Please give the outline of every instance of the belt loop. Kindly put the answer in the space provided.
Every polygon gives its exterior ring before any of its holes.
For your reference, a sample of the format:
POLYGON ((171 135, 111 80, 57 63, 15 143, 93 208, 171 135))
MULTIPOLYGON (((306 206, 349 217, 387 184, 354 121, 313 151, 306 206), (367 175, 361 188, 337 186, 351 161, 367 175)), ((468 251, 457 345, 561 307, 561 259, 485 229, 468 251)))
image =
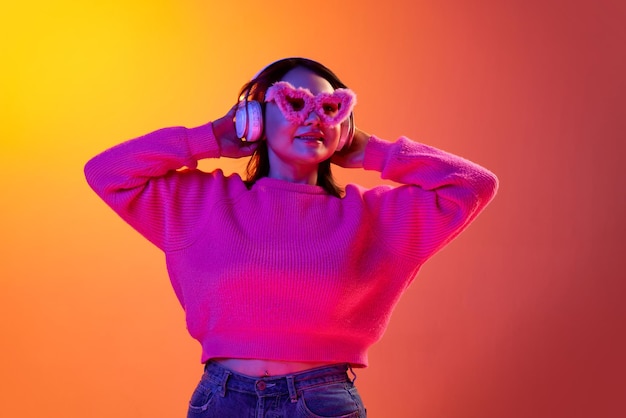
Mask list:
POLYGON ((357 377, 357 376, 353 370, 353 369, 349 364, 348 366, 348 370, 349 368, 351 375, 352 373, 353 379, 350 381, 353 383, 356 381, 357 377))
POLYGON ((291 401, 293 403, 297 402, 298 399, 297 394, 295 387, 294 376, 290 375, 291 376, 286 376, 288 389, 291 401))
POLYGON ((225 397, 226 395, 226 390, 227 382, 232 373, 230 371, 226 370, 223 377, 222 385, 222 389, 220 395, 221 397, 225 397))

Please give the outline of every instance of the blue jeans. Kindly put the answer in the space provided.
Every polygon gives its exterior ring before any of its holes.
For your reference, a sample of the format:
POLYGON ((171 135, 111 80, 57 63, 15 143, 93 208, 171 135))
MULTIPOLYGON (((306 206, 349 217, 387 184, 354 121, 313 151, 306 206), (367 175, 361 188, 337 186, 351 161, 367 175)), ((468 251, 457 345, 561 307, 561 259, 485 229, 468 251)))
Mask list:
POLYGON ((201 380, 193 394, 189 406, 187 418, 320 418, 349 418, 366 417, 366 411, 356 388, 347 373, 349 365, 338 365, 313 369, 289 375, 254 378, 239 374, 213 362, 208 362, 201 380))

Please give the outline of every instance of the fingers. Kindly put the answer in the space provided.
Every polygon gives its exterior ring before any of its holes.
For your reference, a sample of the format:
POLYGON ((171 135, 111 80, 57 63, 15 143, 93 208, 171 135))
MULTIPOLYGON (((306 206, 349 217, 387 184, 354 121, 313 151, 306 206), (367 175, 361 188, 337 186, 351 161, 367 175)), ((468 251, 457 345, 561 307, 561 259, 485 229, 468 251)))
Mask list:
POLYGON ((253 142, 241 141, 241 149, 245 151, 247 151, 247 155, 249 155, 253 153, 256 149, 257 148, 259 143, 257 142, 253 142))
POLYGON ((331 162, 345 168, 361 168, 363 165, 364 155, 365 149, 369 140, 369 134, 356 128, 354 134, 352 141, 347 148, 345 148, 335 153, 332 157, 331 162))
POLYGON ((239 104, 240 103, 236 103, 236 104, 232 106, 230 110, 228 111, 226 116, 230 117, 234 120, 237 108, 238 108, 239 104))
POLYGON ((257 148, 259 143, 257 142, 251 142, 243 141, 235 136, 226 140, 222 141, 220 148, 221 152, 221 156, 225 157, 234 158, 240 158, 252 155, 257 148))

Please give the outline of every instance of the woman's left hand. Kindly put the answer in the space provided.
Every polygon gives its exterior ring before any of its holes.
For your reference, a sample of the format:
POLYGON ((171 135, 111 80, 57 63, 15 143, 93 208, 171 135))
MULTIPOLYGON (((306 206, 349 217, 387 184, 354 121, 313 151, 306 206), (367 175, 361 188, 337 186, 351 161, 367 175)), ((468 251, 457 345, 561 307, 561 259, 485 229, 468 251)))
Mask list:
POLYGON ((363 166, 364 152, 370 137, 370 135, 363 131, 357 128, 355 128, 354 134, 351 142, 348 147, 337 152, 331 157, 331 162, 345 168, 362 168, 363 166))

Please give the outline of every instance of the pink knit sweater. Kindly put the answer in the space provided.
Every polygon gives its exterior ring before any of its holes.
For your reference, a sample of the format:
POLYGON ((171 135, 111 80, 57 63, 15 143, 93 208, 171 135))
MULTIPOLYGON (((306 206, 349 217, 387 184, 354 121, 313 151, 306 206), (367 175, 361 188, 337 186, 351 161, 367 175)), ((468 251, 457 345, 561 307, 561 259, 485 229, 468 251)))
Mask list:
POLYGON ((208 173, 195 169, 198 160, 221 156, 210 123, 196 128, 166 128, 116 146, 93 158, 85 167, 87 180, 96 193, 119 215, 164 252, 172 285, 185 311, 188 331, 202 346, 202 362, 218 357, 323 362, 346 362, 358 367, 367 365, 367 349, 382 336, 397 301, 425 261, 469 225, 494 196, 498 179, 484 168, 441 150, 403 138, 393 143, 371 136, 365 152, 364 169, 380 171, 381 177, 405 184, 399 187, 381 186, 368 190, 356 185, 347 185, 345 198, 330 197, 320 186, 297 184, 265 177, 248 189, 238 174, 227 176, 220 170, 208 173))

